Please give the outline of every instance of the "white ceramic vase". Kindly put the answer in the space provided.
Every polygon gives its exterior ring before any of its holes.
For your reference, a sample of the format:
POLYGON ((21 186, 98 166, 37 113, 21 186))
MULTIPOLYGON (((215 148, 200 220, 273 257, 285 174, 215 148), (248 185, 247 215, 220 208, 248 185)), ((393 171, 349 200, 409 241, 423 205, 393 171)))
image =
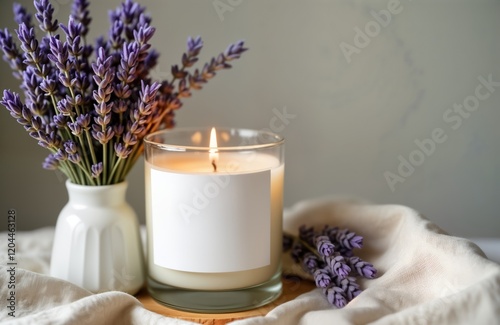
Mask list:
POLYGON ((50 276, 66 280, 95 293, 116 290, 133 294, 137 293, 144 284, 145 276, 145 266, 138 221, 135 212, 125 200, 127 182, 112 185, 100 186, 92 186, 76 185, 67 180, 66 185, 69 196, 69 201, 61 211, 57 221, 53 245, 50 268, 50 276))

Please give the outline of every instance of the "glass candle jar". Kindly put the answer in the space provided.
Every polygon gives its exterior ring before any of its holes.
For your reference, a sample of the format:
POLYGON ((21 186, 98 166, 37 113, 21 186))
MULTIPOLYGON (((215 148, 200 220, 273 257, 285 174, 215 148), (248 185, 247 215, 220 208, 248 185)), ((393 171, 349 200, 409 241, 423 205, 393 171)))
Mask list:
POLYGON ((173 308, 191 311, 220 313, 250 309, 266 304, 277 298, 281 292, 281 270, 284 158, 284 138, 269 132, 244 129, 225 128, 211 129, 179 128, 149 134, 145 139, 145 161, 147 242, 148 290, 153 298, 173 308))

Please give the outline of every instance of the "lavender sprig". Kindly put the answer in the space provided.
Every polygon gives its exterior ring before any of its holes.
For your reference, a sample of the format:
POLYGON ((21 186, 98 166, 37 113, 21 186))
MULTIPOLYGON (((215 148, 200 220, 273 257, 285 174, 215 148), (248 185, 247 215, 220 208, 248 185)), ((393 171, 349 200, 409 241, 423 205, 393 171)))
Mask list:
POLYGON ((25 72, 21 74, 23 80, 21 86, 21 88, 24 92, 26 98, 25 102, 27 107, 36 115, 41 116, 47 116, 49 111, 48 108, 49 105, 46 102, 46 98, 45 93, 40 86, 41 86, 43 79, 39 78, 34 71, 33 67, 28 67, 25 72))
POLYGON ((347 304, 347 300, 345 294, 345 293, 342 289, 338 287, 333 286, 331 287, 325 288, 323 291, 329 303, 338 307, 338 308, 342 308, 347 304))
POLYGON ((354 255, 353 249, 361 248, 363 238, 347 229, 340 229, 336 227, 326 226, 319 232, 313 227, 302 225, 297 236, 285 233, 283 237, 284 252, 290 250, 291 257, 297 263, 313 278, 317 287, 322 288, 325 296, 328 301, 339 308, 343 307, 362 292, 356 280, 358 276, 370 279, 376 277, 376 270, 373 265, 354 255))
POLYGON ((370 278, 371 279, 375 277, 377 272, 373 265, 360 259, 359 257, 354 256, 349 259, 350 263, 355 270, 356 270, 358 274, 366 278, 370 278))
POLYGON ((350 249, 357 248, 361 248, 363 243, 363 238, 348 230, 348 229, 344 229, 342 230, 337 232, 336 237, 337 241, 345 248, 350 249))
POLYGON ((335 251, 335 246, 330 240, 327 236, 316 236, 314 240, 317 249, 321 256, 327 257, 333 255, 335 251))
POLYGON ((71 10, 71 17, 76 21, 80 23, 82 27, 81 30, 81 34, 84 38, 88 33, 90 24, 92 20, 88 9, 90 3, 86 0, 75 0, 73 3, 71 10))
POLYGON ((350 274, 351 269, 346 263, 344 257, 340 255, 335 255, 337 256, 328 256, 324 257, 324 260, 328 267, 330 268, 331 272, 341 279, 343 279, 348 276, 349 272, 350 274))
POLYGON ((124 25, 124 35, 127 41, 131 41, 134 37, 134 31, 136 30, 142 15, 144 20, 149 23, 152 20, 147 16, 145 14, 145 8, 136 3, 131 0, 126 0, 120 7, 113 11, 110 11, 109 16, 112 23, 117 20, 121 20, 124 25))
POLYGON ((3 30, 0 29, 0 46, 3 51, 3 59, 8 62, 13 72, 14 77, 18 79, 22 79, 22 73, 26 68, 26 64, 22 61, 24 61, 23 55, 19 51, 16 45, 13 40, 12 36, 7 29, 3 30))
POLYGON ((54 9, 51 3, 47 0, 34 0, 34 5, 37 11, 35 17, 39 23, 40 29, 48 34, 51 34, 57 30, 59 26, 57 19, 53 20, 54 9))
POLYGON ((326 288, 330 286, 331 282, 332 281, 330 276, 328 270, 321 268, 316 268, 312 274, 315 280, 316 286, 320 288, 326 288))
POLYGON ((81 37, 82 46, 82 50, 80 60, 80 71, 84 71, 88 75, 91 73, 89 61, 91 55, 93 51, 93 48, 91 44, 87 44, 86 36, 87 36, 92 18, 90 17, 90 13, 88 9, 90 3, 86 0, 74 0, 71 10, 70 21, 69 25, 71 25, 71 19, 74 23, 78 23, 80 26, 79 30, 79 34, 81 37))
POLYGON ((17 3, 14 3, 13 6, 14 19, 15 21, 18 25, 23 23, 30 28, 33 27, 32 23, 31 16, 23 6, 17 3))

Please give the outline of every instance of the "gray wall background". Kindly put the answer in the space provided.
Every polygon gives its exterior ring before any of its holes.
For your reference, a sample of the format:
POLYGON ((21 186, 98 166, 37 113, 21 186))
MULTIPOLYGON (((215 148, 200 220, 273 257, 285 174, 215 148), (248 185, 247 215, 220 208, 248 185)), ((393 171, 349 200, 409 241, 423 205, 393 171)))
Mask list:
MULTIPOLYGON (((403 204, 415 208, 449 232, 461 236, 500 236, 500 127, 500 86, 482 87, 478 100, 475 91, 480 84, 480 76, 500 82, 500 1, 401 1, 386 27, 377 22, 371 11, 387 10, 395 1, 259 0, 177 0, 165 1, 141 0, 153 17, 153 24, 157 29, 153 42, 161 54, 155 77, 168 78, 171 65, 179 62, 188 36, 201 35, 206 43, 201 58, 205 61, 238 39, 244 39, 251 50, 229 70, 221 73, 192 98, 187 100, 177 116, 178 126, 231 126, 261 129, 270 127, 276 116, 285 113, 293 115, 282 128, 276 130, 287 138, 286 161, 285 206, 302 200, 324 196, 345 196, 361 198, 377 203, 403 204), (356 39, 356 27, 371 33, 368 40, 356 39), (386 178, 387 172, 400 177, 392 188, 386 178), (341 50, 354 45, 362 41, 348 58, 341 50), (398 171, 401 159, 407 160, 412 167, 398 171), (473 111, 452 111, 465 102, 473 111), (427 153, 419 148, 418 142, 427 142, 427 153), (425 139, 433 138, 434 148, 425 139)), ((67 200, 64 180, 58 173, 42 170, 41 163, 48 152, 36 144, 2 107, 0 113, 0 210, 6 217, 8 208, 16 208, 18 229, 23 230, 55 225, 58 213, 67 200)), ((141 160, 129 176, 128 198, 143 223, 144 217, 144 166, 141 160)), ((93 19, 90 38, 108 32, 107 10, 117 6, 119 1, 92 1, 90 10, 93 19)), ((0 89, 19 87, 5 62, 0 63, 0 89)), ((1 0, 0 24, 13 30, 11 0, 1 0)), ((66 23, 71 4, 69 0, 53 0, 59 20, 66 23)), ((33 12, 32 0, 21 0, 23 4, 33 12)), ((0 222, 0 229, 6 229, 6 219, 0 222)))

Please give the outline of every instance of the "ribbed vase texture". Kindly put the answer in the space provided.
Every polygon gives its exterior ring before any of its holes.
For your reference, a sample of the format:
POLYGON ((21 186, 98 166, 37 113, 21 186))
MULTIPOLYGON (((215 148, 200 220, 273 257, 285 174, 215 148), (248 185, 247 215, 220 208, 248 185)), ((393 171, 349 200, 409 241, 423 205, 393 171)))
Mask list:
POLYGON ((57 221, 51 259, 50 272, 51 276, 66 280, 95 293, 116 290, 134 294, 138 292, 145 282, 144 260, 137 217, 134 211, 126 201, 125 197, 127 186, 126 182, 112 185, 100 186, 89 186, 75 185, 68 181, 66 184, 69 196, 69 201, 61 211, 57 221))

